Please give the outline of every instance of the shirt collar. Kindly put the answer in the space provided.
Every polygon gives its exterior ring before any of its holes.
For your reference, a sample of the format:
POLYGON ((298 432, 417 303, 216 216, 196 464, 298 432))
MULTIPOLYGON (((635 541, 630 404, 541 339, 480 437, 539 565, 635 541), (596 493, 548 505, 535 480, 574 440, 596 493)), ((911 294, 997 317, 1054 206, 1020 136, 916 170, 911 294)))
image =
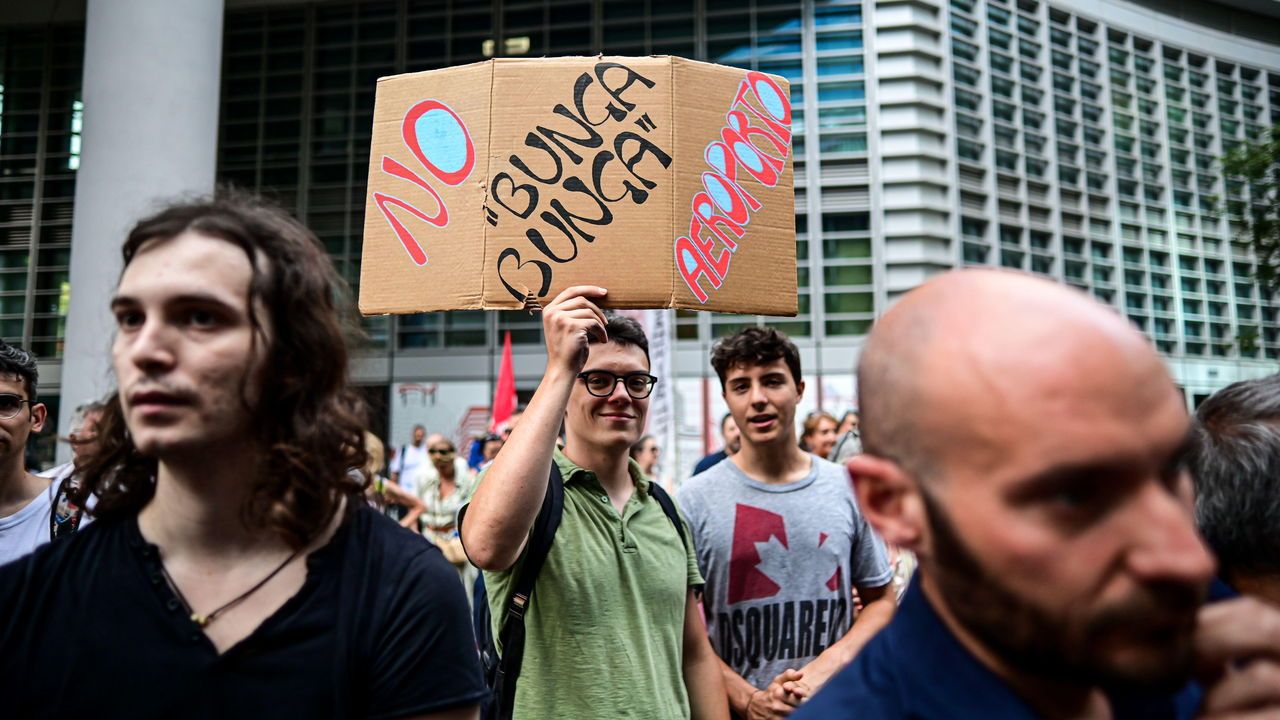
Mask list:
MULTIPOLYGON (((553 458, 560 470, 566 486, 576 482, 584 482, 590 479, 595 480, 595 473, 574 463, 558 448, 554 454, 553 458)), ((629 473, 638 492, 643 496, 647 496, 649 492, 649 485, 650 481, 644 474, 637 462, 633 459, 629 459, 628 464, 629 473)))

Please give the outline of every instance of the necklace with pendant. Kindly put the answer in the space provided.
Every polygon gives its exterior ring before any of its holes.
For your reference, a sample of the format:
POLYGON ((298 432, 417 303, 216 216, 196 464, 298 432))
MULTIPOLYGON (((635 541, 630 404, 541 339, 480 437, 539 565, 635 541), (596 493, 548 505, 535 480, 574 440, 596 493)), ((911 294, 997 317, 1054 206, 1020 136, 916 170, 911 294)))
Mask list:
POLYGON ((240 604, 270 581, 295 559, 300 555, 302 547, 295 551, 265 577, 243 593, 217 608, 206 614, 197 613, 192 607, 166 568, 162 558, 159 563, 161 572, 167 584, 181 603, 192 621, 199 627, 203 629, 224 613, 240 604))

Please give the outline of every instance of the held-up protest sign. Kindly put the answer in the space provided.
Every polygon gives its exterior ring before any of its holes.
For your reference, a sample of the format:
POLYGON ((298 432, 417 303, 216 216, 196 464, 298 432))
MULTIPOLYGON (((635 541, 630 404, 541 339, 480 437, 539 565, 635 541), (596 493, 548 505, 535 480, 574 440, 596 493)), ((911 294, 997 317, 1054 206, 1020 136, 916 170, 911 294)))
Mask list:
POLYGON ((591 284, 609 288, 606 305, 617 308, 682 308, 776 315, 796 314, 795 226, 789 85, 776 76, 669 57, 595 57, 591 58, 501 59, 447 69, 382 78, 377 85, 359 305, 365 314, 517 307, 550 302, 565 286, 591 284))

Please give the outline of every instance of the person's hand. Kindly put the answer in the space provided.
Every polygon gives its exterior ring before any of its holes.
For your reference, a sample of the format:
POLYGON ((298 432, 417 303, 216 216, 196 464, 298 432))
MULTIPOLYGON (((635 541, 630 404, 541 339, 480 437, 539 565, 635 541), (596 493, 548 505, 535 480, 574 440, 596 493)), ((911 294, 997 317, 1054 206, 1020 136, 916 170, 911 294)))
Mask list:
POLYGON ((800 682, 803 674, 800 670, 788 669, 779 674, 766 688, 753 693, 747 707, 747 720, 775 720, 788 717, 801 702, 809 696, 809 689, 800 682))
POLYGON ((797 707, 812 695, 812 689, 803 681, 805 670, 798 670, 788 669, 776 677, 769 686, 768 690, 774 698, 783 702, 792 707, 797 707))
POLYGON ((603 297, 607 293, 606 289, 594 286, 574 286, 566 289, 543 309, 543 326, 548 355, 548 367, 562 367, 575 374, 581 371, 586 361, 589 340, 594 339, 600 342, 607 342, 605 327, 607 321, 603 312, 591 299, 603 297))
POLYGON ((1197 718, 1204 720, 1245 720, 1280 717, 1280 607, 1248 597, 1208 605, 1201 609, 1195 639, 1196 673, 1206 691, 1197 718))

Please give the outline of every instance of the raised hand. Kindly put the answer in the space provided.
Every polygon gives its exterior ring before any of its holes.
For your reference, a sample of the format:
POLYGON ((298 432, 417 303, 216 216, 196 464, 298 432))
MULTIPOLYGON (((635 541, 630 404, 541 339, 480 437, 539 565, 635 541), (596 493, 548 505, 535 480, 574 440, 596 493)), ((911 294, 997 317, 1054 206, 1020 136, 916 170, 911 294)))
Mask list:
POLYGON ((604 297, 608 290, 595 286, 573 286, 564 290, 543 309, 543 325, 548 357, 548 369, 558 366, 575 374, 581 371, 587 358, 589 341, 607 342, 605 327, 607 321, 603 312, 593 300, 604 297))

